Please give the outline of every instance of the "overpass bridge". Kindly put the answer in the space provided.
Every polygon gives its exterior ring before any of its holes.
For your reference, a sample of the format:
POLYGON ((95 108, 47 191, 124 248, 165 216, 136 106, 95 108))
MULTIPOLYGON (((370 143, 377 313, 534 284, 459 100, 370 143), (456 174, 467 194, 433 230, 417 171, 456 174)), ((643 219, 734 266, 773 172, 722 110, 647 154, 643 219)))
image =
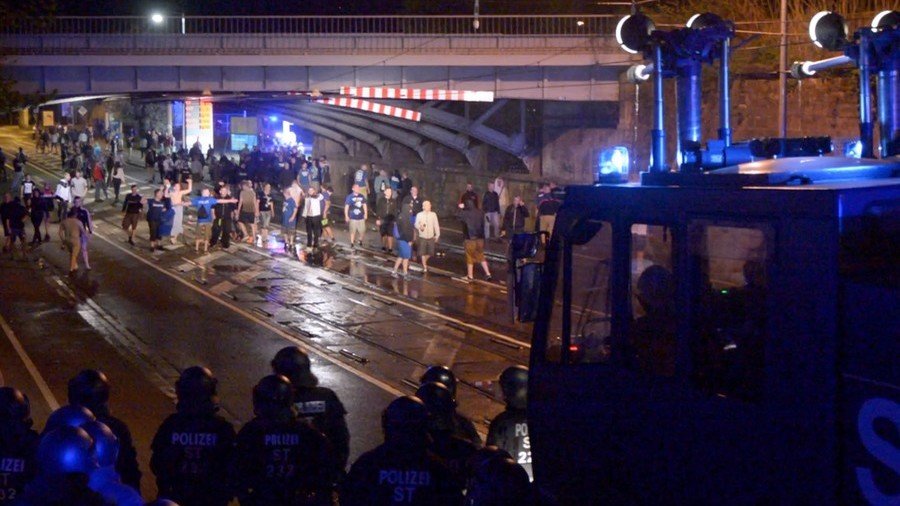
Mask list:
POLYGON ((493 91, 498 98, 552 100, 617 100, 617 78, 629 59, 615 44, 613 33, 617 18, 611 15, 509 16, 366 16, 220 17, 194 16, 165 18, 156 23, 145 17, 60 17, 0 28, 0 52, 5 70, 23 91, 56 91, 60 95, 150 92, 282 92, 296 89, 335 91, 341 86, 383 86, 466 89, 493 91))

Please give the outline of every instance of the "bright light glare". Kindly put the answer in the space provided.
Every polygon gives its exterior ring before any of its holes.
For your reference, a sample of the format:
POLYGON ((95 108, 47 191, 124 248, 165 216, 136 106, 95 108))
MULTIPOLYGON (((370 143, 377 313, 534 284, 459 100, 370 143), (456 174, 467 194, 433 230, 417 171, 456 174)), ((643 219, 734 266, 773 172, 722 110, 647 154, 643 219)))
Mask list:
POLYGON ((813 76, 816 72, 817 71, 811 69, 810 67, 812 63, 813 62, 806 61, 808 62, 804 62, 801 66, 801 72, 807 76, 813 76))
POLYGON ((582 20, 579 20, 575 22, 578 27, 583 27, 585 24, 586 23, 582 20))
POLYGON ((632 16, 629 15, 622 18, 616 26, 615 35, 617 43, 621 46, 622 49, 629 53, 633 54, 637 54, 639 52, 626 46, 623 41, 622 34, 623 27, 626 22, 632 16))
POLYGON ((872 20, 871 27, 876 30, 879 28, 879 24, 881 23, 882 19, 894 12, 890 10, 886 10, 878 13, 872 20))
POLYGON ((614 146, 600 152, 598 163, 598 179, 608 178, 611 176, 616 176, 622 178, 627 178, 629 169, 629 152, 627 148, 623 146, 614 146))
POLYGON ((816 35, 816 31, 817 25, 821 20, 824 17, 831 13, 829 11, 821 11, 814 15, 809 24, 809 34, 810 38, 815 45, 820 48, 823 48, 823 46, 818 40, 816 35))
POLYGON ((153 23, 156 24, 162 24, 164 20, 164 16, 162 14, 158 13, 153 13, 150 18, 153 23))
POLYGON ((269 116, 269 120, 273 122, 277 121, 278 117, 274 115, 270 115, 272 116, 269 116))
POLYGON ((863 148, 863 144, 861 140, 854 140, 849 142, 844 145, 844 154, 846 157, 857 158, 861 158, 863 148))
POLYGON ((643 64, 638 64, 635 68, 635 76, 642 81, 649 80, 650 74, 647 70, 647 65, 643 64))

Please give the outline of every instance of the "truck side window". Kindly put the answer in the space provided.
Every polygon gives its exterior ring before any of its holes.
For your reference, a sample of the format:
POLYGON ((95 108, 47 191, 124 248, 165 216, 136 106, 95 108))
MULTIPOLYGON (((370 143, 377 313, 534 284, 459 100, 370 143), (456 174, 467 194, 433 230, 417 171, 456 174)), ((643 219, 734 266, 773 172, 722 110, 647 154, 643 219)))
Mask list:
POLYGON ((768 338, 768 316, 767 312, 770 234, 765 226, 727 226, 695 221, 689 228, 690 251, 692 267, 691 292, 691 348, 693 368, 691 379, 695 386, 711 395, 748 401, 759 401, 764 381, 765 347, 768 338))
POLYGON ((556 293, 548 335, 546 356, 548 361, 559 362, 562 355, 561 346, 568 345, 568 363, 603 363, 609 360, 611 352, 609 344, 610 328, 610 283, 612 247, 612 227, 608 222, 592 221, 577 222, 566 236, 574 238, 575 243, 565 245, 571 248, 572 270, 571 282, 570 333, 568 344, 563 338, 563 270, 561 261, 559 270, 549 275, 557 276, 556 293))
POLYGON ((672 253, 672 239, 670 231, 667 227, 637 223, 631 226, 631 293, 632 321, 627 338, 626 365, 644 374, 660 376, 673 376, 675 372, 677 342, 676 333, 677 327, 675 307, 676 283, 671 263, 672 253))

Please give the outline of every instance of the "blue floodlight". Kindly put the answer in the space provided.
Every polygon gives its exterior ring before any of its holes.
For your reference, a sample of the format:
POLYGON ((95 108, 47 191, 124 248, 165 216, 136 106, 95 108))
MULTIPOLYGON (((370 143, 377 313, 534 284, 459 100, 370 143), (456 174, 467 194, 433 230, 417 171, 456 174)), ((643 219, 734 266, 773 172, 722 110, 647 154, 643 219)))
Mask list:
POLYGON ((598 162, 595 176, 597 182, 623 182, 627 181, 630 167, 630 161, 629 150, 623 146, 615 146, 599 152, 598 162))
POLYGON ((863 144, 861 140, 853 140, 845 143, 843 151, 844 151, 844 156, 854 158, 862 158, 863 144))

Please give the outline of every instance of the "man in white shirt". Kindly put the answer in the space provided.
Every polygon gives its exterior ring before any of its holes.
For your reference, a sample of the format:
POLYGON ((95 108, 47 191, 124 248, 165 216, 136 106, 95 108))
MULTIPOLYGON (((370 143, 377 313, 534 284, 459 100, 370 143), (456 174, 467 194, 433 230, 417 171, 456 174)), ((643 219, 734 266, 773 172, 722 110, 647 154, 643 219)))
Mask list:
POLYGON ((322 233, 322 221, 323 197, 318 192, 315 187, 310 187, 308 191, 308 195, 304 202, 303 207, 302 215, 305 219, 307 239, 307 249, 318 248, 319 244, 319 239, 322 233))
POLYGON ((71 180, 70 184, 71 190, 71 196, 73 200, 76 198, 84 198, 87 192, 88 188, 88 183, 87 179, 83 177, 82 171, 76 171, 75 177, 71 180))
POLYGON ((423 268, 423 272, 428 273, 428 259, 435 254, 435 246, 440 236, 440 228, 438 218, 436 213, 432 211, 431 202, 427 200, 422 203, 422 211, 417 214, 415 218, 415 227, 418 234, 418 250, 421 260, 423 268))

